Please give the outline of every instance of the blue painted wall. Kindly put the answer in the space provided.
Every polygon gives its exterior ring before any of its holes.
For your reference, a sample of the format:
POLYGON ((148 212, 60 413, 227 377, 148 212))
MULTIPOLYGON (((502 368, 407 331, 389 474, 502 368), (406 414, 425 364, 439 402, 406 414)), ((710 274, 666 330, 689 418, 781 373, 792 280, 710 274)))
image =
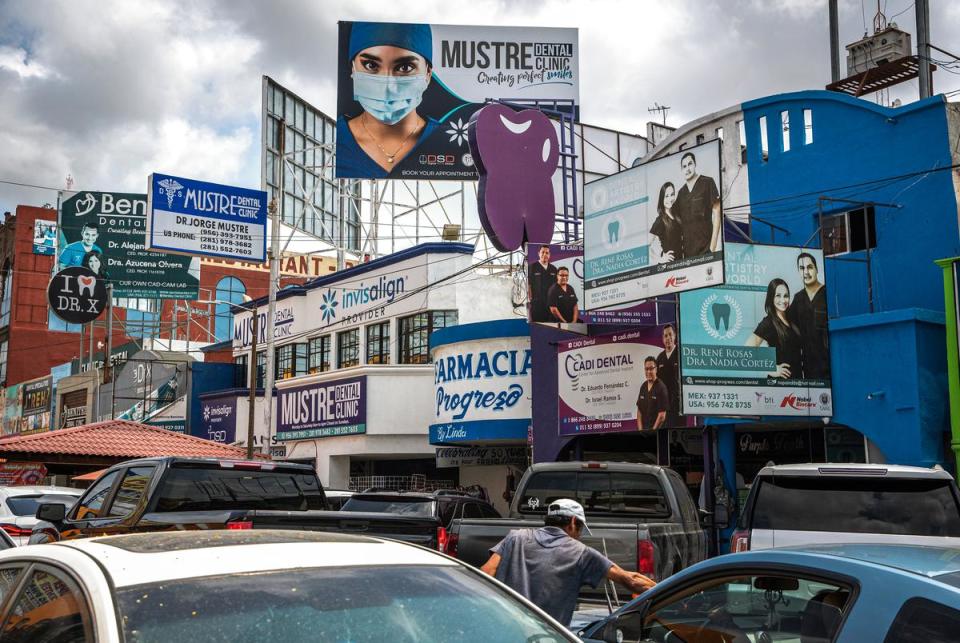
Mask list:
POLYGON ((201 396, 206 393, 231 389, 235 386, 236 374, 239 367, 235 364, 221 363, 191 362, 191 372, 190 389, 187 396, 188 405, 187 422, 187 433, 199 437, 208 437, 199 433, 202 425, 201 410, 201 396))
MULTIPOLYGON (((892 109, 823 90, 767 97, 743 104, 747 144, 751 213, 788 229, 789 233, 776 232, 776 244, 820 246, 817 230, 818 196, 893 204, 895 208, 876 206, 876 247, 871 253, 870 281, 865 264, 826 259, 826 281, 831 319, 831 349, 835 406, 834 421, 857 429, 871 439, 891 462, 929 466, 943 459, 943 431, 948 431, 942 277, 934 259, 960 255, 956 196, 949 167, 952 163, 945 104, 940 96, 892 109), (813 143, 804 145, 803 109, 812 109, 813 143), (790 113, 790 151, 782 149, 781 114, 790 113), (768 159, 761 158, 760 117, 767 117, 768 159), (873 314, 869 313, 868 284, 873 288, 873 314)), ((824 202, 823 213, 847 211, 858 205, 824 202)), ((846 254, 845 259, 865 259, 865 252, 846 254)))

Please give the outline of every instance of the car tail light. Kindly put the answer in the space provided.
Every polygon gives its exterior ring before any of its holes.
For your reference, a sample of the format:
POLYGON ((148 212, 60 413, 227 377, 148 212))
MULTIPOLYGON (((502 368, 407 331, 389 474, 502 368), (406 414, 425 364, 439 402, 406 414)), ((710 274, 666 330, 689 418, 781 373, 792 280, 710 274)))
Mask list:
POLYGON ((731 547, 732 553, 750 551, 750 534, 749 530, 739 530, 734 532, 733 533, 731 539, 731 547))
POLYGON ((242 461, 222 460, 218 462, 221 468, 236 469, 259 470, 273 470, 277 467, 274 463, 264 462, 264 463, 248 461, 242 461))
POLYGON ((0 524, 0 528, 10 536, 13 537, 29 537, 32 532, 32 528, 24 528, 14 524, 0 524))
POLYGON ((437 550, 443 553, 446 553, 448 545, 448 531, 443 527, 441 526, 437 528, 436 536, 437 534, 437 550))
POLYGON ((244 530, 253 529, 253 522, 248 520, 236 520, 234 521, 230 521, 226 523, 226 529, 231 530, 244 530))
POLYGON ((637 571, 653 580, 656 580, 655 575, 656 571, 655 560, 655 550, 653 542, 648 539, 641 539, 637 541, 637 571))
POLYGON ((459 538, 459 534, 456 532, 448 532, 446 549, 445 553, 450 556, 455 558, 457 557, 457 553, 459 538))
POLYGON ((581 464, 581 469, 607 469, 608 467, 607 463, 601 462, 589 461, 591 462, 585 462, 581 464))

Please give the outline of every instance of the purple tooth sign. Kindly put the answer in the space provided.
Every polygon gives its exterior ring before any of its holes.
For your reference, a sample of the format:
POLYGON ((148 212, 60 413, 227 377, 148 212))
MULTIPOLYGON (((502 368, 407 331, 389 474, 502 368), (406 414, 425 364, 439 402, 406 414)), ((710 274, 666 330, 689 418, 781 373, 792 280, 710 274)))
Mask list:
POLYGON ((502 251, 518 250, 525 242, 550 243, 554 229, 555 207, 552 177, 557 168, 559 149, 556 132, 549 118, 538 110, 515 111, 500 103, 492 103, 477 111, 471 118, 468 132, 471 152, 479 174, 478 207, 482 225, 495 247, 502 251))

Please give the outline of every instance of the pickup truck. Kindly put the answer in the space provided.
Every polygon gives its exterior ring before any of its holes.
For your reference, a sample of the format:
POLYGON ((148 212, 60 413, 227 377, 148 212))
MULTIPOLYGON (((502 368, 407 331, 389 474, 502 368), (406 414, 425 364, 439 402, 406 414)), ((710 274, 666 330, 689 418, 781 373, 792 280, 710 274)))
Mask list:
POLYGON ((438 549, 442 532, 438 520, 431 516, 404 516, 372 512, 346 514, 329 510, 322 486, 313 469, 306 465, 280 462, 164 457, 133 460, 118 464, 105 471, 68 511, 62 504, 41 504, 36 512, 40 521, 31 536, 30 544, 94 536, 154 531, 202 529, 291 529, 345 532, 392 538, 438 549))
POLYGON ((582 504, 592 536, 584 535, 582 539, 626 570, 636 570, 658 581, 706 558, 707 540, 700 513, 687 488, 678 474, 666 468, 654 465, 607 462, 563 462, 536 464, 529 468, 520 481, 507 519, 454 519, 448 535, 446 553, 475 566, 480 566, 488 559, 490 549, 512 530, 542 526, 547 506, 558 498, 573 498, 582 504))

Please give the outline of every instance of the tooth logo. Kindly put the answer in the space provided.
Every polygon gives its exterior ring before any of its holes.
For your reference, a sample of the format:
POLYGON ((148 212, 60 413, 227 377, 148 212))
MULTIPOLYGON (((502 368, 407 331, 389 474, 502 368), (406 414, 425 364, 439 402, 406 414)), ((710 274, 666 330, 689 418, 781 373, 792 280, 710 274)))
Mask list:
POLYGON ((502 251, 517 250, 525 243, 550 243, 554 229, 555 207, 552 177, 557 168, 559 149, 556 132, 549 118, 537 109, 517 112, 502 104, 492 103, 477 111, 471 118, 468 131, 471 153, 479 173, 478 206, 481 222, 493 245, 502 251))
POLYGON ((96 283, 96 277, 80 276, 77 279, 79 286, 79 292, 82 296, 86 292, 86 297, 94 297, 94 290, 96 283))
POLYGON ((77 216, 83 216, 91 212, 96 207, 97 203, 96 199, 93 194, 88 192, 84 197, 76 202, 76 209, 74 215, 77 216))

